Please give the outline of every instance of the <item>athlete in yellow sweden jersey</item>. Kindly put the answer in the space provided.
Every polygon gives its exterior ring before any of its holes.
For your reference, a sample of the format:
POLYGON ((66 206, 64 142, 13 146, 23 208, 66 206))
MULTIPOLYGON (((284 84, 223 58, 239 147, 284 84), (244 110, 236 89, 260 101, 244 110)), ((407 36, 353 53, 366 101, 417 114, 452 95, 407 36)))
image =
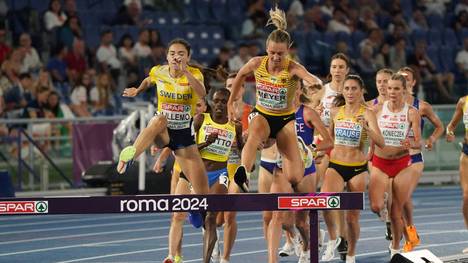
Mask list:
POLYGON ((145 78, 138 88, 129 88, 124 90, 123 96, 134 97, 148 88, 151 82, 157 86, 158 106, 158 112, 151 120, 148 125, 139 135, 132 146, 127 147, 121 152, 117 169, 118 173, 124 173, 128 164, 136 158, 150 146, 154 143, 160 148, 167 146, 175 152, 176 159, 185 175, 189 178, 196 194, 208 194, 208 184, 202 160, 195 144, 192 120, 198 98, 203 98, 206 94, 205 88, 203 84, 203 76, 199 70, 187 65, 190 58, 190 44, 182 39, 175 39, 169 43, 167 57, 168 65, 156 66, 151 69, 149 77, 145 78))
POLYGON ((235 119, 234 103, 239 97, 240 88, 246 77, 254 71, 256 82, 257 106, 249 117, 250 121, 248 137, 241 158, 241 166, 236 170, 235 181, 244 191, 248 191, 248 185, 249 175, 253 167, 258 146, 270 138, 276 139, 279 152, 284 156, 284 167, 285 173, 292 185, 296 185, 302 178, 304 171, 303 163, 297 146, 294 119, 295 108, 293 102, 298 80, 303 78, 310 83, 322 85, 320 79, 311 74, 300 64, 288 58, 288 53, 291 42, 290 34, 286 30, 287 25, 284 12, 277 8, 270 10, 270 22, 278 28, 269 35, 266 44, 267 56, 255 57, 240 69, 233 83, 232 93, 228 103, 228 109, 230 120, 235 119))
MULTIPOLYGON (((453 116, 451 122, 447 125, 446 132, 446 138, 448 142, 452 142, 455 140, 455 136, 454 131, 458 123, 462 120, 465 127, 464 139, 462 148, 462 152, 460 158, 460 183, 463 193, 463 205, 462 210, 464 218, 465 224, 468 228, 468 96, 463 96, 465 97, 460 98, 458 102, 453 116)), ((463 249, 463 253, 468 253, 468 248, 463 249)))

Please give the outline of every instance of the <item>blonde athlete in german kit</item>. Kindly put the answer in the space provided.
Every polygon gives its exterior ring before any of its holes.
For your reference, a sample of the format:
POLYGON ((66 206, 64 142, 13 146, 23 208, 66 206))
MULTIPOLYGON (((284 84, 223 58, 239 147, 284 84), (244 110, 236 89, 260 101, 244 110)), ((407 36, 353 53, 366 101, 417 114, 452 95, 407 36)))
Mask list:
POLYGON ((276 8, 271 10, 269 23, 278 27, 269 36, 266 42, 267 56, 255 57, 240 69, 238 74, 233 83, 233 89, 228 105, 230 120, 235 118, 234 101, 238 98, 241 85, 249 74, 254 72, 256 83, 257 104, 251 115, 248 137, 242 153, 241 161, 242 165, 236 170, 235 180, 242 190, 247 192, 250 176, 255 160, 256 151, 261 143, 266 142, 269 138, 276 139, 278 150, 284 157, 284 169, 289 181, 295 186, 300 182, 304 171, 303 164, 296 141, 294 118, 295 108, 293 102, 298 80, 304 79, 311 83, 320 85, 321 81, 309 72, 301 65, 288 58, 288 53, 291 42, 290 34, 285 30, 287 26, 285 15, 282 10, 276 8))

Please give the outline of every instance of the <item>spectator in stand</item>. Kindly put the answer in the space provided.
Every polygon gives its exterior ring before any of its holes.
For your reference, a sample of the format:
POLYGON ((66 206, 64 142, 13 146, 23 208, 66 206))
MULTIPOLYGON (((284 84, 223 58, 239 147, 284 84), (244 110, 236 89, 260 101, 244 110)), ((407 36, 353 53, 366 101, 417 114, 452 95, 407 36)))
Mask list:
POLYGON ((19 77, 21 68, 23 63, 24 55, 23 51, 19 47, 10 53, 6 60, 2 63, 1 68, 1 72, 4 74, 0 74, 0 89, 4 92, 11 88, 19 82, 19 77))
POLYGON ((464 11, 468 12, 468 0, 460 0, 456 6, 455 9, 455 15, 457 15, 461 12, 464 11))
POLYGON ((71 100, 70 107, 74 114, 79 117, 90 117, 91 115, 90 111, 91 107, 89 99, 90 97, 90 92, 92 88, 92 82, 91 77, 88 73, 84 73, 82 76, 78 85, 74 86, 71 92, 71 100))
POLYGON ((317 5, 313 6, 315 7, 315 6, 319 7, 321 12, 325 15, 329 17, 332 17, 335 8, 332 0, 325 0, 323 4, 321 6, 317 5))
POLYGON ((238 50, 237 54, 230 58, 228 64, 229 64, 229 68, 231 71, 235 71, 237 72, 242 66, 248 62, 251 57, 249 54, 249 48, 247 44, 246 43, 242 43, 238 46, 238 50))
POLYGON ((403 38, 397 39, 395 45, 391 46, 389 51, 390 67, 392 70, 397 71, 407 65, 406 56, 407 58, 406 51, 406 40, 403 38))
POLYGON ((340 7, 341 8, 336 8, 333 13, 333 17, 329 22, 327 31, 332 32, 344 32, 350 34, 351 34, 351 29, 347 23, 347 19, 346 12, 340 7))
POLYGON ((7 56, 10 52, 12 50, 11 48, 6 41, 6 36, 7 32, 3 26, 1 27, 0 28, 0 65, 6 60, 7 56))
POLYGON ((87 70, 88 66, 87 66, 85 50, 85 42, 79 38, 75 38, 73 42, 73 48, 67 54, 65 58, 66 66, 67 64, 69 82, 73 83, 77 83, 78 78, 87 70))
POLYGON ((377 53, 378 52, 383 41, 383 35, 382 31, 378 28, 375 28, 370 31, 367 38, 361 41, 360 45, 359 43, 359 48, 361 49, 365 46, 370 46, 372 49, 372 55, 377 53))
POLYGON ((141 17, 141 1, 132 0, 130 1, 126 1, 114 18, 112 24, 115 25, 129 25, 142 27, 150 23, 150 20, 142 20, 141 17))
POLYGON ((375 62, 377 70, 380 69, 385 68, 389 68, 390 66, 390 45, 386 43, 383 43, 380 48, 380 52, 375 56, 375 62))
POLYGON ((14 110, 26 107, 33 99, 33 95, 34 83, 30 74, 28 73, 22 73, 19 77, 19 81, 17 85, 8 90, 4 95, 6 109, 7 111, 14 110))
POLYGON ((407 33, 406 28, 404 24, 401 24, 397 23, 399 24, 394 24, 393 29, 387 37, 385 42, 391 45, 395 45, 396 41, 403 38, 404 39, 406 39, 406 35, 407 33))
POLYGON ((265 5, 264 0, 247 0, 247 16, 250 16, 258 12, 261 12, 265 14, 263 15, 266 15, 265 8, 264 9, 265 5))
POLYGON ((305 0, 293 0, 289 7, 287 14, 290 15, 297 17, 303 17, 304 15, 304 6, 307 1, 305 0))
POLYGON ((443 17, 446 12, 446 5, 447 5, 452 1, 450 0, 432 0, 426 1, 428 0, 424 1, 420 1, 419 3, 422 3, 423 6, 427 15, 435 14, 443 17))
POLYGON ((257 11, 248 17, 242 24, 241 37, 245 39, 263 39, 266 35, 265 31, 264 30, 264 25, 266 24, 267 20, 267 19, 266 15, 264 11, 257 11))
POLYGON ((464 28, 468 28, 468 11, 464 11, 464 9, 462 12, 461 10, 457 16, 456 20, 454 22, 454 30, 458 32, 459 31, 460 31, 464 28))
POLYGON ((387 28, 388 33, 393 34, 396 29, 394 29, 398 26, 399 27, 398 30, 402 31, 397 33, 402 34, 402 33, 407 34, 411 32, 411 30, 405 19, 405 18, 402 12, 397 12, 393 14, 392 15, 392 20, 390 24, 388 26, 388 30, 387 28))
POLYGON ((64 11, 66 16, 68 17, 73 16, 77 16, 78 14, 76 3, 76 0, 65 0, 64 3, 64 11))
MULTIPOLYGON (((466 91, 468 88, 468 82, 467 84, 468 78, 468 37, 464 37, 464 49, 461 50, 457 53, 455 61, 456 62, 458 73, 457 71, 458 79, 459 79, 463 80, 460 82, 465 84, 464 89, 466 91)), ((465 93, 462 94, 465 95, 465 93)))
POLYGON ((111 100, 113 96, 113 92, 115 89, 112 81, 110 75, 105 73, 102 73, 97 76, 96 86, 91 89, 90 94, 90 100, 93 107, 95 111, 93 113, 94 116, 112 115, 112 110, 111 100))
POLYGON ((375 14, 373 9, 369 6, 362 6, 364 7, 360 8, 359 25, 358 29, 363 30, 361 31, 367 32, 371 30, 379 27, 376 22, 375 14))
POLYGON ((136 68, 137 66, 137 58, 135 52, 133 40, 130 34, 124 34, 121 39, 119 45, 119 56, 120 60, 126 68, 136 68))
POLYGON ((32 101, 27 105, 24 111, 24 117, 29 118, 46 118, 50 116, 50 113, 46 110, 48 96, 51 90, 47 87, 44 87, 44 86, 37 89, 36 94, 32 101))
POLYGON ((59 45, 55 50, 54 55, 49 61, 47 65, 47 70, 50 72, 54 85, 57 85, 59 83, 63 83, 67 81, 67 65, 65 59, 65 58, 67 54, 67 47, 62 45, 59 45))
POLYGON ((414 51, 408 58, 408 64, 413 67, 416 71, 416 79, 418 83, 424 84, 428 82, 435 82, 437 90, 440 96, 439 97, 443 103, 454 103, 456 100, 449 94, 452 90, 454 83, 454 78, 453 74, 449 72, 441 73, 437 72, 436 66, 427 54, 426 49, 426 41, 418 41, 415 46, 414 51), (445 81, 446 85, 443 85, 445 81))
POLYGON ((428 30, 429 28, 426 18, 421 10, 417 9, 415 9, 411 18, 410 19, 409 26, 412 31, 417 30, 428 30))
POLYGON ((97 60, 100 64, 99 68, 101 71, 108 72, 110 71, 111 74, 114 79, 118 79, 119 73, 120 73, 121 63, 117 56, 117 51, 114 45, 112 44, 113 40, 113 36, 112 31, 106 29, 101 35, 101 43, 96 53, 97 60))
POLYGON ((50 90, 55 90, 51 77, 48 70, 46 68, 42 68, 36 81, 34 91, 34 96, 36 96, 36 92, 39 88, 44 87, 45 87, 50 90))
POLYGON ((327 29, 327 23, 323 18, 322 12, 319 5, 314 5, 314 6, 306 10, 304 17, 303 25, 305 32, 309 31, 316 30, 320 32, 325 32, 327 29))
MULTIPOLYGON (((75 117, 68 106, 66 104, 62 103, 59 94, 55 91, 51 91, 47 99, 46 109, 50 112, 49 118, 63 119, 66 118, 73 118, 75 117)), ((72 122, 63 122, 61 123, 55 123, 51 125, 51 136, 65 136, 69 135, 72 128, 72 122)), ((62 143, 66 143, 66 141, 60 140, 52 140, 53 148, 57 150, 62 150, 61 145, 62 143)))
POLYGON ((65 22, 67 18, 65 14, 61 9, 61 4, 60 0, 51 0, 49 4, 49 8, 47 12, 44 15, 44 23, 47 31, 51 31, 56 28, 61 27, 65 22))
POLYGON ((373 56, 373 47, 366 45, 361 48, 360 56, 357 60, 357 70, 364 81, 366 85, 368 94, 372 97, 373 93, 376 90, 370 87, 375 87, 374 83, 374 79, 375 73, 378 69, 373 56))
POLYGON ((221 67, 225 69, 229 72, 230 70, 228 62, 229 62, 231 51, 230 49, 226 47, 222 47, 220 50, 218 55, 217 56, 209 65, 210 68, 215 69, 219 67, 221 67))
MULTIPOLYGON (((140 67, 138 71, 136 76, 131 75, 129 78, 128 82, 132 83, 137 82, 139 77, 138 73, 143 77, 148 75, 151 69, 154 65, 161 65, 165 63, 166 59, 166 48, 165 46, 161 44, 161 45, 152 46, 151 50, 151 54, 148 58, 141 62, 140 63, 140 67)), ((140 84, 136 83, 136 87, 140 84)))
POLYGON ((19 38, 20 49, 21 49, 24 55, 24 57, 21 69, 21 73, 33 73, 33 74, 38 72, 42 66, 42 63, 37 51, 36 50, 31 44, 31 38, 29 34, 27 33, 22 33, 19 38))
POLYGON ((83 37, 83 33, 79 19, 77 16, 68 16, 68 18, 65 23, 59 30, 59 43, 66 45, 68 48, 72 48, 73 43, 74 39, 83 37))
POLYGON ((149 45, 150 41, 150 33, 148 29, 142 29, 139 33, 138 42, 136 42, 133 48, 133 51, 138 61, 139 60, 144 59, 149 57, 151 54, 151 49, 149 45))
POLYGON ((151 29, 150 32, 150 39, 149 44, 151 47, 155 46, 159 46, 163 45, 163 43, 161 39, 161 36, 159 31, 155 29, 151 29))

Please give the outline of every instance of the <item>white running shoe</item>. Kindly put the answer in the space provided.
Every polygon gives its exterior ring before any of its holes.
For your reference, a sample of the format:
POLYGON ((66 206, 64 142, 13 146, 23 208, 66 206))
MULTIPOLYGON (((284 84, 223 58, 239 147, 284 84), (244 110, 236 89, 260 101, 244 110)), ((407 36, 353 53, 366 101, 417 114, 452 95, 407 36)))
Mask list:
POLYGON ((300 256, 303 249, 303 245, 300 233, 299 232, 295 226, 294 229, 294 236, 292 239, 292 240, 294 247, 294 251, 296 255, 296 256, 300 256))
POLYGON ((280 250, 279 252, 279 256, 284 257, 290 256, 294 254, 295 252, 294 245, 291 243, 286 242, 280 250))
POLYGON ((356 262, 355 257, 356 256, 351 256, 347 255, 346 258, 346 263, 355 263, 356 262))
POLYGON ((298 263, 310 263, 310 250, 306 250, 308 251, 301 251, 300 257, 299 258, 298 263))
POLYGON ((216 229, 217 239, 217 241, 216 241, 212 252, 211 259, 214 262, 219 262, 220 260, 220 251, 219 242, 220 234, 218 229, 216 229))
POLYGON ((339 236, 338 238, 334 240, 330 240, 327 242, 327 246, 325 251, 323 255, 322 256, 322 261, 331 261, 335 256, 335 251, 341 241, 341 239, 339 236))
POLYGON ((220 263, 228 263, 230 262, 224 259, 222 259, 221 258, 220 263))
POLYGON ((323 229, 319 229, 318 244, 319 251, 317 252, 320 254, 322 252, 324 240, 325 238, 325 231, 323 229))
POLYGON ((394 249, 392 248, 392 244, 390 241, 389 249, 390 255, 390 259, 392 259, 394 255, 401 252, 400 249, 394 249))
POLYGON ((466 249, 463 249, 462 253, 467 254, 468 254, 468 248, 464 248, 466 249))

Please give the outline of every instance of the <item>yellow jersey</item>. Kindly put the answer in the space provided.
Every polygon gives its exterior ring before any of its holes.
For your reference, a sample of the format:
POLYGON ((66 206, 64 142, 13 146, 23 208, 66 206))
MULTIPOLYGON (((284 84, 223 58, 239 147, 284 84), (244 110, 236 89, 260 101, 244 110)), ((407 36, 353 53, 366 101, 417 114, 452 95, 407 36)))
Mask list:
POLYGON ((202 158, 205 159, 220 162, 227 162, 233 143, 235 139, 236 133, 235 125, 231 122, 224 124, 219 124, 213 121, 209 113, 203 113, 204 119, 202 124, 197 134, 196 139, 197 144, 204 143, 209 135, 217 132, 218 136, 215 142, 204 148, 200 152, 202 158))
POLYGON ((335 144, 353 147, 360 147, 362 143, 367 139, 367 135, 361 124, 358 122, 357 117, 364 115, 366 108, 364 105, 361 105, 359 110, 356 116, 346 116, 345 111, 345 106, 339 107, 338 111, 334 119, 334 128, 335 144))
MULTIPOLYGON (((149 75, 151 82, 157 86, 157 106, 158 113, 166 116, 168 123, 168 128, 176 130, 190 128, 191 123, 195 110, 198 97, 193 90, 185 74, 178 78, 173 78, 169 73, 169 65, 159 65, 153 67, 150 72, 149 75)), ((187 69, 195 78, 203 83, 203 76, 200 70, 196 68, 188 66, 187 69)))
POLYGON ((287 57, 285 64, 285 68, 279 74, 275 75, 270 74, 267 69, 268 56, 264 56, 259 67, 254 72, 256 83, 256 108, 261 112, 270 115, 279 116, 277 115, 291 114, 295 112, 295 108, 293 106, 293 102, 296 90, 298 86, 298 78, 290 75, 288 70, 291 60, 287 57), (281 110, 281 114, 277 112, 281 110))

